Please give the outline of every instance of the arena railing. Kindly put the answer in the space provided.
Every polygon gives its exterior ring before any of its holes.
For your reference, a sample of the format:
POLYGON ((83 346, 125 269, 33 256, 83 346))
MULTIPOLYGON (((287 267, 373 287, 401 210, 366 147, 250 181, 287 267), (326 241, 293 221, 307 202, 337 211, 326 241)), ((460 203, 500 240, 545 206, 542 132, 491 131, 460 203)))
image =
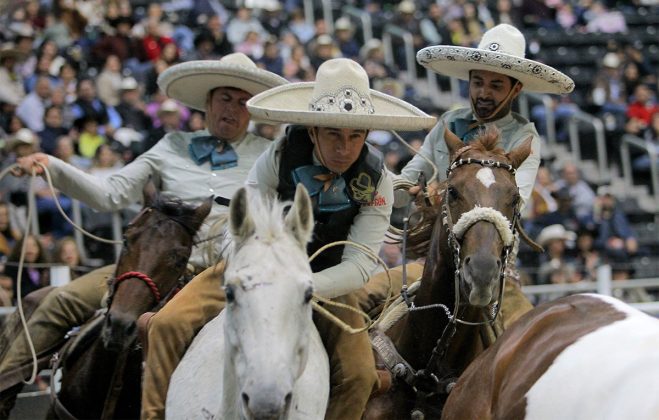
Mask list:
POLYGON ((649 156, 650 162, 650 170, 652 190, 651 194, 656 207, 655 212, 659 214, 659 156, 653 146, 650 142, 630 134, 625 134, 622 138, 622 142, 620 147, 623 173, 623 176, 627 185, 634 186, 634 179, 631 159, 630 148, 642 151, 649 156))
MULTIPOLYGON (((546 295, 554 296, 563 294, 564 295, 593 292, 609 296, 613 296, 616 290, 625 290, 655 288, 659 288, 659 277, 653 278, 644 278, 625 280, 612 280, 612 271, 610 265, 603 265, 598 268, 596 281, 583 281, 575 283, 537 285, 527 285, 522 287, 523 293, 531 298, 546 295)), ((636 302, 628 303, 632 306, 647 313, 655 316, 659 316, 659 301, 650 301, 646 302, 636 302)))
POLYGON ((373 38, 372 22, 370 14, 366 11, 355 7, 350 5, 346 5, 341 9, 343 14, 354 18, 360 20, 363 37, 364 44, 373 38))
POLYGON ((388 65, 396 65, 393 51, 392 38, 395 37, 400 38, 404 42, 405 56, 405 60, 407 68, 407 82, 415 87, 417 81, 415 52, 412 33, 392 24, 386 24, 383 30, 382 40, 384 49, 385 61, 388 65))
POLYGON ((597 164, 599 175, 599 183, 603 183, 610 182, 611 178, 608 168, 608 160, 606 148, 605 132, 604 125, 601 119, 595 117, 582 111, 577 111, 569 118, 568 127, 571 151, 577 161, 582 161, 579 128, 579 123, 584 123, 592 126, 595 133, 597 160, 597 164))

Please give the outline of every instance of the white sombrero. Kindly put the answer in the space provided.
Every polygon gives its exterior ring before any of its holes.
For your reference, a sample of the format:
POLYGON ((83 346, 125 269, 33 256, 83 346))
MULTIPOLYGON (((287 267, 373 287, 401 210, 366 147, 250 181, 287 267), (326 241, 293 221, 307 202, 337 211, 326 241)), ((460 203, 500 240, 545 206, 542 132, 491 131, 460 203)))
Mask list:
POLYGON ((233 53, 225 56, 218 60, 201 60, 184 62, 173 66, 164 71, 158 78, 158 84, 165 94, 194 109, 205 111, 207 93, 218 87, 231 87, 241 89, 251 94, 255 95, 273 87, 288 83, 285 79, 271 72, 258 68, 251 59, 242 53, 233 53))
POLYGON ((288 84, 274 88, 253 97, 247 103, 248 108, 253 117, 276 122, 325 127, 413 131, 431 127, 437 122, 434 117, 430 116, 409 103, 386 94, 370 89, 368 76, 364 69, 352 59, 336 58, 324 62, 318 69, 315 82, 304 82, 288 84))
POLYGON ((541 231, 536 241, 543 247, 547 245, 549 241, 554 240, 574 241, 576 239, 576 235, 573 231, 566 230, 564 226, 559 224, 555 224, 546 227, 541 231))
POLYGON ((523 84, 523 90, 530 92, 561 94, 570 93, 574 88, 574 82, 566 75, 551 67, 536 61, 524 58, 526 45, 524 37, 519 30, 509 24, 500 24, 485 32, 477 49, 457 46, 445 45, 427 47, 417 52, 417 61, 422 65, 440 74, 465 80, 469 80, 469 70, 485 70, 507 75, 517 79, 523 84))

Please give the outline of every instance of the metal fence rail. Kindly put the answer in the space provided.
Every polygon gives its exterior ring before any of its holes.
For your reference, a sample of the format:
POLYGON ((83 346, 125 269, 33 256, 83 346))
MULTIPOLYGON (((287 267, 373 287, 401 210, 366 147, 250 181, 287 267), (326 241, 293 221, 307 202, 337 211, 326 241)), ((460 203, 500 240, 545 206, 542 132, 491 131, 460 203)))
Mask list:
POLYGON ((599 182, 602 183, 610 181, 609 166, 606 147, 604 124, 600 119, 581 111, 577 111, 570 117, 568 126, 571 151, 577 161, 581 161, 581 152, 580 137, 578 127, 579 123, 584 123, 592 126, 594 130, 595 134, 598 170, 599 176, 599 182))
POLYGON ((650 162, 650 168, 652 191, 654 202, 659 211, 659 156, 651 143, 633 135, 627 134, 622 137, 622 143, 620 147, 623 173, 626 184, 630 186, 634 185, 630 148, 642 151, 649 156, 650 162))

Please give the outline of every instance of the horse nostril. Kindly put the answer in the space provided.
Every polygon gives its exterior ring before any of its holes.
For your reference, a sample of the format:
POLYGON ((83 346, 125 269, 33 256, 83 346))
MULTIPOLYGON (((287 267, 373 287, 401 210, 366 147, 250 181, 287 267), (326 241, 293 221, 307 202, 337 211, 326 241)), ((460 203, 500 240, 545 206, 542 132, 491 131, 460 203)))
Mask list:
POLYGON ((471 259, 471 257, 469 256, 465 258, 464 263, 466 265, 468 265, 470 263, 471 259))
POLYGON ((246 408, 249 404, 249 395, 248 397, 247 393, 243 392, 242 395, 242 399, 245 406, 246 408))
POLYGON ((497 263, 497 268, 500 270, 502 266, 502 262, 501 259, 497 259, 496 265, 497 263))
POLYGON ((292 392, 289 392, 285 397, 285 407, 288 407, 290 404, 292 400, 292 392))

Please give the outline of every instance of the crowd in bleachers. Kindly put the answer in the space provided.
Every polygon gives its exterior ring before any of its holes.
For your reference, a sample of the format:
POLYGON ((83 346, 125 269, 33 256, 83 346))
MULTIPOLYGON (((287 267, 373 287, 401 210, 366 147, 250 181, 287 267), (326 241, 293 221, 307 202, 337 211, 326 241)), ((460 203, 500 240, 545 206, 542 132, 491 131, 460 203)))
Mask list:
MULTIPOLYGON (((250 56, 258 65, 294 81, 313 81, 317 67, 326 59, 339 56, 349 57, 363 64, 374 88, 399 96, 438 116, 453 104, 437 107, 403 77, 405 71, 423 72, 421 68, 407 69, 402 46, 394 45, 394 63, 386 62, 382 36, 385 25, 392 23, 412 33, 415 49, 436 44, 476 46, 483 32, 499 23, 511 23, 526 32, 528 55, 567 72, 578 83, 574 95, 555 99, 560 141, 566 138, 565 120, 577 108, 602 116, 610 133, 632 133, 659 144, 659 114, 656 102, 659 40, 648 28, 659 24, 657 7, 649 0, 618 2, 611 0, 544 0, 332 1, 336 18, 329 29, 318 1, 313 23, 306 20, 302 0, 240 2, 217 0, 147 2, 138 0, 83 1, 57 0, 21 0, 10 3, 0 21, 0 129, 2 168, 8 167, 18 157, 41 150, 102 178, 134 159, 172 130, 200 130, 204 125, 204 115, 166 98, 157 88, 157 76, 170 66, 181 61, 218 58, 237 50, 250 56), (375 38, 365 40, 354 17, 340 15, 345 4, 369 11, 375 38), (612 9, 623 2, 621 11, 612 9)), ((530 234, 548 241, 551 251, 536 263, 543 266, 533 280, 544 282, 559 281, 550 268, 567 258, 572 267, 566 281, 590 278, 599 258, 619 262, 639 252, 632 229, 622 228, 623 215, 609 194, 592 192, 594 186, 572 178, 569 162, 555 162, 542 170, 526 218, 530 234), (567 229, 562 233, 554 226, 554 235, 569 241, 570 232, 579 233, 573 255, 567 255, 541 233, 556 224, 567 229), (555 165, 562 167, 562 172, 552 171, 555 165)), ((26 223, 25 212, 29 179, 8 177, 0 181, 0 254, 5 255, 5 274, 11 274, 26 223)), ((55 250, 70 242, 71 229, 59 213, 47 185, 42 180, 35 185, 41 231, 28 262, 39 263, 63 259, 55 250)), ((370 137, 385 153, 388 168, 396 173, 411 155, 389 133, 373 132, 370 137)), ((23 292, 48 281, 38 263, 25 271, 23 292)), ((88 229, 110 233, 108 216, 85 210, 88 229)), ((257 123, 253 128, 266 138, 276 138, 281 128, 257 123)), ((2 288, 10 295, 15 292, 15 278, 3 279, 2 288)), ((542 107, 532 113, 541 134, 544 128, 542 107)), ((420 146, 424 132, 405 138, 414 147, 420 146)), ((637 170, 647 170, 650 162, 641 155, 635 162, 637 170)), ((71 200, 60 194, 57 198, 65 211, 71 212, 71 200)), ((84 261, 67 261, 67 265, 78 268, 84 261)), ((389 260, 400 262, 388 247, 389 260)), ((110 262, 114 255, 99 255, 110 262)))

